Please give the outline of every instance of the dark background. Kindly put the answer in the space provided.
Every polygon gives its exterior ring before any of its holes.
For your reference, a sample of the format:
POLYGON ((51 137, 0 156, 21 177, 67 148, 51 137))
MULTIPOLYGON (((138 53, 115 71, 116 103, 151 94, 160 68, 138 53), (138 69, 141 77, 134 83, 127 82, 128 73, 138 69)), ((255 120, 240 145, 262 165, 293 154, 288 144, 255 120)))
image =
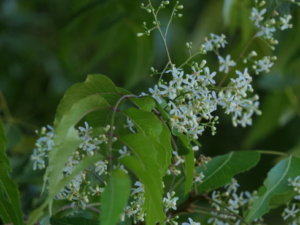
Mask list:
MULTIPOLYGON (((100 73, 108 76, 118 85, 124 87, 137 94, 146 90, 156 82, 157 78, 149 76, 149 68, 153 65, 157 68, 162 68, 166 62, 166 57, 160 37, 155 33, 150 37, 137 38, 136 33, 142 31, 142 21, 149 21, 150 15, 139 8, 140 0, 50 0, 0 0, 0 106, 1 118, 5 124, 8 140, 9 155, 14 169, 13 177, 18 182, 23 198, 25 212, 30 211, 39 195, 39 185, 42 180, 41 173, 31 171, 29 159, 36 137, 33 131, 46 124, 52 124, 56 107, 65 90, 73 84, 84 80, 88 74, 100 73)), ((282 13, 291 12, 293 16, 294 29, 280 32, 277 38, 281 41, 275 53, 279 57, 275 67, 269 74, 258 76, 254 75, 254 87, 261 97, 261 107, 263 115, 254 119, 254 125, 249 128, 233 128, 228 117, 222 116, 217 135, 213 137, 208 133, 199 138, 203 146, 202 150, 206 155, 212 156, 234 150, 256 149, 289 152, 300 156, 300 9, 294 6, 290 7, 278 1, 268 1, 270 8, 275 8, 282 13)), ((228 37, 229 47, 222 53, 237 56, 254 33, 249 17, 251 0, 233 0, 234 4, 228 9, 228 0, 184 0, 183 18, 174 20, 168 38, 169 47, 175 63, 181 64, 187 56, 185 42, 192 41, 196 49, 210 32, 225 33, 228 37)), ((243 187, 252 190, 260 186, 267 172, 278 159, 273 156, 263 156, 262 160, 257 168, 239 177, 243 187)), ((262 55, 269 55, 270 51, 263 41, 255 41, 251 47, 257 50, 262 55)), ((168 19, 171 9, 166 9, 161 15, 162 24, 168 19)), ((218 69, 215 58, 207 55, 212 68, 218 69)), ((276 213, 271 217, 275 219, 280 214, 276 213)))

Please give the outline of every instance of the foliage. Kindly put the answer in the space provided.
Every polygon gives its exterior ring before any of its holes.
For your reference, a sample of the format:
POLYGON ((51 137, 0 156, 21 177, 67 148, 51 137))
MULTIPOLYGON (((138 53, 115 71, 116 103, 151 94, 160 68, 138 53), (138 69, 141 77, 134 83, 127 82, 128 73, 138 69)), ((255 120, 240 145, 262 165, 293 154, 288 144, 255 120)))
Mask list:
MULTIPOLYGON (((100 224, 107 225, 124 224, 217 225, 300 224, 300 160, 297 156, 297 147, 289 153, 278 151, 275 138, 264 150, 257 150, 253 147, 264 149, 265 144, 259 144, 281 126, 286 126, 290 121, 298 123, 299 106, 296 75, 298 59, 294 48, 286 48, 292 42, 296 47, 299 34, 296 21, 292 21, 292 15, 297 18, 296 6, 300 5, 299 1, 243 1, 201 2, 206 8, 195 29, 195 41, 185 43, 187 55, 175 53, 177 44, 176 28, 194 16, 184 16, 185 8, 197 3, 147 0, 141 3, 141 8, 146 12, 142 30, 135 23, 140 19, 128 17, 129 13, 135 14, 137 3, 107 0, 103 1, 89 1, 86 5, 77 1, 73 2, 75 10, 63 19, 65 29, 75 33, 76 22, 88 38, 92 31, 104 40, 102 50, 85 58, 85 53, 77 57, 67 52, 81 43, 74 38, 61 52, 54 52, 75 65, 67 68, 73 75, 77 69, 84 73, 92 71, 99 59, 105 65, 113 58, 113 64, 101 70, 109 74, 122 73, 122 79, 113 81, 105 75, 91 73, 85 80, 72 86, 66 91, 57 108, 53 124, 36 131, 38 138, 35 143, 29 141, 34 148, 25 161, 22 172, 17 171, 16 149, 25 149, 23 142, 28 141, 26 131, 33 131, 32 126, 13 117, 1 92, 1 106, 5 127, 0 129, 0 219, 7 224, 100 224), (145 79, 152 55, 151 36, 159 37, 161 41, 154 44, 159 50, 154 67, 150 67, 151 75, 158 78, 156 82, 145 79), (208 14, 214 14, 217 10, 222 11, 227 35, 208 29, 212 20, 217 28, 220 18, 208 19, 208 14), (33 177, 39 178, 34 185, 39 196, 25 203, 27 190, 22 190, 22 185, 28 185, 33 177), (99 16, 100 25, 94 22, 84 27, 83 15, 89 13, 97 15, 102 12, 104 16, 99 16), (128 57, 121 53, 128 50, 129 55, 135 55, 133 66, 113 65, 128 57), (227 127, 228 120, 235 127, 245 127, 250 126, 248 136, 242 136, 239 128, 234 131, 227 127), (263 87, 266 92, 262 94, 262 107, 255 82, 258 76, 258 87, 263 87), (132 29, 129 36, 118 31, 125 24, 132 29), (293 28, 286 39, 278 35, 293 27, 293 28), (269 160, 265 155, 281 156, 274 162, 269 160), (226 146, 229 142, 236 149, 244 149, 236 152, 226 146), (119 45, 120 56, 110 58, 108 53, 115 56, 119 45), (6 154, 6 148, 12 161, 12 167, 6 154), (268 169, 265 182, 260 182, 268 169), (141 86, 128 90, 139 82, 141 86), (15 182, 20 184, 21 196, 15 182), (81 60, 85 67, 80 69, 81 60), (177 22, 183 16, 184 22, 177 22), (257 175, 262 168, 264 173, 257 175), (285 59, 277 60, 282 55, 285 59)), ((22 3, 4 3, 7 11, 3 21, 8 26, 17 12, 16 5, 24 10, 27 6, 22 3)), ((94 37, 86 43, 94 43, 94 37)), ((65 33, 57 39, 64 39, 65 33)))

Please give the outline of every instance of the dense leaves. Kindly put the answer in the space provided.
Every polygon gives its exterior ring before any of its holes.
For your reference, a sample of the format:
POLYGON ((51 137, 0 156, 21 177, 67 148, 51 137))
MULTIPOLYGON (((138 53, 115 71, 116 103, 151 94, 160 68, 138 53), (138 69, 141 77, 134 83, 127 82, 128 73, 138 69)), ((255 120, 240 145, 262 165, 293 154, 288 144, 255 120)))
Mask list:
MULTIPOLYGON (((252 39, 257 29, 249 19, 254 1, 249 0, 199 1, 183 0, 176 10, 183 9, 184 20, 176 20, 182 14, 176 14, 165 43, 146 35, 138 39, 135 34, 141 31, 140 22, 144 21, 151 25, 159 24, 163 27, 168 24, 170 8, 162 10, 160 23, 148 23, 148 13, 143 14, 138 3, 131 0, 92 0, 85 2, 78 0, 54 1, 49 2, 32 0, 24 1, 7 0, 2 2, 0 45, 3 49, 2 68, 0 79, 0 116, 5 120, 6 143, 4 129, 0 127, 0 222, 18 225, 29 217, 29 224, 41 223, 58 225, 101 224, 117 224, 126 206, 132 200, 137 189, 133 182, 140 181, 144 189, 145 204, 141 207, 146 212, 145 224, 164 224, 174 215, 179 215, 178 224, 182 224, 181 218, 192 216, 196 223, 207 224, 206 214, 212 214, 212 209, 202 212, 210 202, 201 202, 211 197, 213 191, 229 183, 235 176, 257 166, 252 173, 247 173, 246 179, 241 175, 243 188, 251 187, 249 191, 261 184, 262 177, 273 162, 266 157, 259 165, 260 155, 257 151, 243 151, 227 153, 229 149, 239 148, 272 149, 276 151, 271 154, 292 149, 291 154, 299 154, 299 52, 299 41, 300 29, 295 29, 278 36, 279 44, 276 52, 278 59, 270 75, 252 76, 261 99, 263 116, 253 120, 253 127, 245 132, 238 129, 234 130, 220 117, 217 136, 211 137, 205 133, 198 137, 203 146, 199 151, 193 151, 193 145, 201 146, 197 141, 193 142, 185 135, 172 128, 171 120, 177 118, 168 114, 168 104, 160 104, 152 97, 138 95, 157 82, 156 76, 145 78, 151 63, 155 67, 150 71, 171 69, 171 65, 179 66, 202 45, 210 33, 227 35, 229 44, 226 49, 205 56, 212 71, 218 71, 220 55, 230 54, 232 59, 242 62, 252 48, 258 52, 258 56, 270 55, 270 46, 261 38, 252 39), (80 173, 99 161, 108 162, 104 183, 99 182, 101 194, 93 199, 96 203, 94 218, 90 217, 81 209, 73 209, 57 215, 57 207, 69 203, 55 200, 56 194, 80 173), (56 110, 54 147, 47 157, 44 188, 40 188, 41 172, 30 170, 30 154, 33 147, 33 131, 42 124, 50 124, 58 100, 69 85, 96 71, 108 74, 115 83, 131 91, 118 87, 106 76, 98 74, 89 75, 85 81, 77 84, 68 89, 56 110), (77 128, 86 122, 92 127, 97 135, 105 130, 104 126, 109 125, 107 145, 95 154, 84 158, 67 177, 62 175, 64 167, 81 142, 77 128), (23 210, 26 217, 22 215, 19 191, 14 181, 18 182, 21 193, 23 210), (184 43, 188 40, 193 41, 192 48, 186 51, 184 43), (163 66, 169 53, 172 60, 168 67, 163 66), (162 44, 169 46, 168 54, 162 53, 162 44), (127 119, 133 122, 133 130, 128 129, 127 119), (129 149, 124 155, 120 153, 125 146, 129 149), (204 155, 213 157, 207 164, 204 155), (9 161, 5 152, 9 148, 9 161), (174 165, 181 169, 174 171, 174 165), (155 56, 152 50, 158 50, 155 56), (123 168, 125 172, 114 168, 123 168)), ((300 175, 299 159, 293 156, 283 159, 270 171, 249 208, 239 214, 247 217, 240 224, 252 223, 256 219, 289 202, 297 194, 287 180, 300 175)), ((289 2, 282 0, 267 1, 268 13, 260 12, 264 16, 280 15, 294 13, 293 19, 294 27, 299 26, 299 16, 289 2)), ((224 84, 234 78, 235 72, 231 71, 225 77, 224 84)), ((158 74, 166 81, 160 84, 167 85, 171 74, 158 74)), ((126 216, 124 224, 131 224, 135 218, 126 216)), ((265 224, 275 224, 272 216, 268 216, 265 224)), ((175 94, 164 88, 164 96, 175 94)), ((289 23, 288 18, 281 18, 281 23, 289 23)), ((196 54, 200 64, 204 56, 196 54)), ((224 210, 216 212, 220 218, 224 210)), ((203 122, 207 119, 200 118, 197 122, 203 122)), ((162 1, 153 1, 155 6, 162 1)), ((217 76, 216 82, 224 78, 217 76)), ((224 87, 216 87, 216 92, 224 87)), ((232 212, 226 213, 233 217, 232 212)), ((241 69, 239 64, 236 69, 241 69)))

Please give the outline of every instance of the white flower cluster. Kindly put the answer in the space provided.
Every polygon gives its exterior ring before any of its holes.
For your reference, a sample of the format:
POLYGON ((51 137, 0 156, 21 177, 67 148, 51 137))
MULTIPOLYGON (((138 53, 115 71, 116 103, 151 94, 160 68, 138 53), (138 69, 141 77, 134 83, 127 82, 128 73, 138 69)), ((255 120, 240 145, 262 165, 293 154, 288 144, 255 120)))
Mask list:
POLYGON ((217 225, 229 225, 231 224, 238 225, 242 224, 241 218, 243 211, 253 199, 253 196, 248 192, 241 192, 238 194, 239 185, 235 179, 232 179, 232 182, 224 187, 226 191, 213 191, 211 196, 211 200, 210 204, 215 211, 212 212, 213 217, 208 219, 208 224, 217 225))
POLYGON ((298 176, 293 179, 290 178, 288 179, 289 185, 293 187, 294 191, 298 193, 299 195, 299 196, 295 197, 298 198, 299 198, 300 201, 300 180, 300 176, 298 176))
POLYGON ((138 181, 134 184, 135 187, 133 188, 131 193, 132 199, 128 205, 125 209, 125 215, 129 217, 129 218, 133 218, 134 223, 143 222, 145 219, 144 203, 145 201, 144 191, 144 187, 142 183, 138 181))
POLYGON ((298 177, 288 179, 289 185, 293 187, 293 189, 297 194, 293 199, 293 201, 289 202, 282 213, 282 216, 283 220, 288 221, 289 221, 289 225, 295 225, 299 224, 300 216, 300 176, 296 176, 298 177))
POLYGON ((236 71, 237 77, 235 78, 231 78, 230 82, 227 87, 228 88, 222 89, 219 93, 218 104, 224 109, 226 114, 232 115, 232 121, 234 126, 240 125, 244 127, 252 124, 252 118, 254 114, 258 115, 262 114, 261 113, 258 108, 259 106, 258 95, 250 95, 253 91, 252 84, 251 86, 252 81, 252 77, 248 73, 247 67, 243 72, 239 71, 236 71))
POLYGON ((259 104, 257 95, 252 95, 253 89, 251 83, 253 78, 249 75, 247 67, 243 72, 236 71, 237 77, 231 79, 227 87, 218 88, 214 79, 216 72, 211 72, 209 68, 205 65, 205 61, 203 61, 200 66, 196 64, 192 67, 192 74, 187 74, 181 69, 175 67, 166 73, 171 73, 172 79, 167 83, 162 81, 148 90, 157 101, 163 105, 169 114, 172 127, 181 133, 187 134, 196 140, 204 131, 207 127, 211 128, 212 134, 215 134, 218 117, 214 113, 220 105, 225 111, 225 113, 232 116, 232 121, 235 126, 239 125, 246 126, 252 124, 252 116, 255 114, 260 115, 258 108, 259 104))
MULTIPOLYGON (((104 177, 107 173, 108 161, 104 160, 100 160, 89 168, 81 172, 64 187, 54 198, 58 200, 67 200, 71 201, 73 206, 76 207, 85 208, 93 196, 99 196, 103 191, 106 184, 104 177)), ((101 146, 108 143, 108 136, 107 134, 110 129, 110 126, 105 127, 100 134, 96 134, 93 128, 85 121, 84 126, 78 127, 78 134, 81 141, 77 149, 68 160, 62 172, 65 177, 71 174, 76 166, 86 157, 90 155, 93 155, 100 150, 101 146)), ((49 126, 42 128, 40 132, 36 132, 40 137, 36 142, 36 146, 30 159, 33 161, 33 169, 44 169, 46 165, 46 160, 48 157, 49 151, 51 151, 54 145, 54 140, 53 140, 55 133, 53 128, 49 126)))
POLYGON ((177 155, 179 154, 175 151, 173 151, 172 154, 172 163, 169 167, 167 171, 168 176, 169 175, 172 175, 177 176, 181 174, 181 171, 182 165, 184 162, 184 157, 177 155))
MULTIPOLYGON (((244 68, 237 70, 233 68, 237 66, 237 61, 232 60, 231 55, 222 56, 219 51, 226 47, 227 43, 225 35, 210 34, 201 46, 198 54, 205 54, 209 52, 216 54, 219 64, 219 72, 226 77, 221 77, 221 82, 217 85, 216 78, 217 72, 211 71, 204 60, 199 64, 192 61, 190 72, 186 72, 183 68, 192 57, 187 60, 182 66, 178 67, 170 62, 168 64, 170 69, 160 75, 171 74, 172 76, 168 82, 160 79, 157 85, 149 89, 150 94, 160 103, 169 114, 172 128, 181 133, 187 134, 195 140, 203 133, 206 128, 211 128, 213 134, 215 134, 218 117, 214 114, 219 106, 224 109, 226 114, 230 115, 234 126, 240 125, 244 127, 252 124, 252 116, 261 114, 259 107, 259 97, 253 93, 251 73, 261 74, 270 72, 276 60, 276 56, 265 56, 259 57, 255 51, 252 51, 245 57, 241 54, 244 63, 250 65, 243 65, 244 68), (228 73, 232 78, 226 81, 228 73), (225 81, 227 85, 223 85, 225 81)), ((274 35, 277 30, 285 30, 292 27, 290 23, 292 17, 290 14, 284 15, 280 15, 279 13, 269 12, 265 6, 266 2, 262 0, 255 0, 251 13, 250 18, 257 29, 256 33, 252 40, 259 38, 265 39, 273 49, 278 42, 275 38, 274 35)), ((188 42, 187 46, 190 51, 192 43, 188 42)), ((289 2, 297 4, 294 0, 289 2)))
POLYGON ((150 87, 149 91, 154 98, 160 103, 165 105, 165 107, 169 114, 172 127, 181 133, 184 133, 196 139, 202 134, 206 127, 211 127, 214 134, 215 130, 215 127, 218 117, 211 115, 217 108, 217 96, 215 91, 210 90, 210 86, 215 85, 214 77, 216 73, 210 71, 208 67, 204 67, 204 62, 202 67, 195 65, 192 74, 185 74, 183 70, 175 67, 166 73, 171 73, 172 79, 167 83, 162 81, 152 89, 150 87))
MULTIPOLYGON (((283 31, 284 30, 289 29, 293 27, 291 23, 292 16, 289 14, 284 15, 280 15, 277 11, 269 12, 265 6, 267 1, 261 0, 255 0, 255 7, 252 8, 251 15, 250 19, 252 20, 257 30, 255 37, 262 38, 267 41, 267 42, 273 51, 278 43, 278 40, 274 36, 276 31, 279 30, 283 31)), ((274 65, 274 61, 278 58, 269 56, 266 56, 258 60, 255 60, 254 63, 253 68, 257 74, 264 72, 269 72, 271 67, 274 65)), ((289 2, 294 3, 299 5, 300 4, 292 0, 289 2)))
MULTIPOLYGON (((95 151, 99 150, 101 144, 105 143, 106 144, 108 143, 108 139, 106 135, 105 134, 101 134, 97 136, 94 136, 93 133, 93 128, 89 126, 89 125, 86 121, 84 124, 84 127, 79 127, 78 126, 79 136, 82 141, 79 146, 79 150, 80 149, 84 151, 90 155, 93 155, 95 151)), ((111 128, 108 126, 105 128, 105 132, 109 132, 107 131, 111 128)))
POLYGON ((48 152, 53 148, 54 144, 53 137, 54 139, 54 132, 53 127, 52 127, 48 125, 47 127, 42 127, 40 131, 36 131, 36 134, 40 137, 36 140, 35 147, 31 156, 31 160, 33 161, 33 170, 35 170, 40 169, 38 170, 44 169, 46 165, 46 161, 48 157, 48 152))
MULTIPOLYGON (((255 0, 255 7, 252 8, 251 16, 250 18, 253 22, 258 31, 257 31, 256 35, 257 37, 261 37, 268 41, 270 45, 274 45, 278 44, 278 40, 274 39, 274 35, 277 30, 277 29, 282 30, 284 30, 292 28, 293 26, 291 23, 292 16, 290 14, 280 15, 277 11, 269 12, 268 11, 266 7, 265 9, 266 1, 262 0, 255 0)), ((291 3, 295 3, 295 1, 290 1, 291 3)))

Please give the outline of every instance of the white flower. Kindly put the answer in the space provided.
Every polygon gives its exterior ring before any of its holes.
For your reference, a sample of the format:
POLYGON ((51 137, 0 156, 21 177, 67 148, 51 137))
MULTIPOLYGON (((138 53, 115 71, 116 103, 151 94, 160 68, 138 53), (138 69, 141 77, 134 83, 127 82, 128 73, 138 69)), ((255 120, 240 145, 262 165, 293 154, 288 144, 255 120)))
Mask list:
POLYGON ((104 188, 99 187, 101 186, 96 185, 95 187, 89 187, 89 191, 90 190, 92 196, 97 196, 101 194, 104 190, 104 188))
POLYGON ((164 208, 165 206, 165 211, 168 211, 170 209, 176 210, 177 208, 177 202, 179 198, 177 197, 173 197, 175 196, 175 192, 170 193, 169 191, 167 194, 167 195, 168 196, 163 198, 164 208))
POLYGON ((144 187, 142 183, 138 181, 136 181, 134 185, 135 187, 136 185, 136 187, 132 189, 132 195, 139 193, 143 193, 144 191, 144 187))
POLYGON ((276 29, 274 26, 268 25, 264 25, 266 26, 261 26, 257 34, 255 35, 258 37, 263 37, 270 40, 273 40, 273 34, 275 33, 276 29))
POLYGON ((273 64, 272 60, 270 56, 266 56, 261 59, 257 61, 255 61, 255 63, 253 67, 255 70, 256 74, 258 74, 262 72, 267 72, 267 73, 271 71, 269 70, 273 67, 274 63, 273 64))
POLYGON ((127 146, 122 146, 124 147, 118 150, 118 151, 120 155, 120 157, 122 157, 130 155, 128 151, 127 146))
POLYGON ((237 78, 232 78, 230 83, 228 87, 223 90, 219 92, 218 104, 224 108, 226 114, 231 114, 232 118, 233 125, 236 126, 240 124, 244 127, 252 124, 252 116, 255 114, 259 115, 261 113, 258 108, 259 104, 258 100, 258 96, 256 95, 249 97, 249 95, 253 90, 251 83, 252 79, 248 72, 247 67, 243 72, 239 71, 235 71, 238 76, 237 78))
POLYGON ((189 218, 188 217, 188 222, 185 222, 181 224, 184 225, 201 225, 201 223, 193 221, 193 219, 189 218))
POLYGON ((224 73, 228 73, 230 69, 230 67, 232 67, 236 65, 236 64, 232 59, 231 61, 231 56, 229 55, 227 55, 226 58, 224 58, 220 56, 218 57, 220 66, 219 67, 219 71, 222 72, 224 71, 224 73))
POLYGON ((100 176, 105 173, 106 173, 107 169, 107 163, 109 162, 105 161, 99 160, 101 161, 96 162, 95 165, 95 172, 100 176))
POLYGON ((284 15, 283 17, 280 17, 280 28, 281 30, 285 30, 293 27, 292 23, 291 25, 290 23, 290 19, 291 21, 292 17, 289 13, 288 15, 284 15))
POLYGON ((36 131, 36 133, 39 137, 36 141, 34 151, 33 149, 33 154, 31 155, 31 159, 33 162, 33 170, 37 170, 38 169, 40 170, 45 168, 46 164, 46 160, 48 156, 48 152, 51 151, 54 146, 54 129, 49 125, 45 126, 47 127, 42 127, 40 131, 36 131))
POLYGON ((174 87, 173 87, 171 83, 169 85, 161 84, 159 84, 160 91, 160 95, 163 96, 167 96, 170 100, 174 100, 177 96, 177 89, 174 87))
POLYGON ((195 183, 202 183, 205 177, 205 176, 202 171, 201 173, 200 171, 199 175, 198 173, 194 180, 195 183))
POLYGON ((298 176, 293 179, 290 178, 288 179, 289 185, 293 187, 295 192, 298 192, 296 193, 300 194, 300 176, 298 176))
POLYGON ((300 210, 296 205, 297 204, 292 204, 292 206, 290 207, 286 207, 283 212, 282 215, 283 219, 286 220, 290 218, 291 216, 291 218, 295 218, 297 215, 297 214, 300 210))
POLYGON ((147 89, 149 90, 149 92, 153 98, 157 100, 158 103, 162 103, 162 96, 160 91, 160 87, 159 89, 158 85, 156 85, 152 88, 147 89))
POLYGON ((126 125, 125 123, 124 128, 128 128, 130 132, 135 133, 137 132, 135 130, 134 127, 135 126, 133 121, 128 117, 126 117, 126 125))
POLYGON ((37 170, 37 169, 41 170, 45 168, 45 161, 44 159, 46 158, 46 154, 45 152, 41 152, 37 150, 39 149, 34 149, 34 151, 32 155, 31 154, 31 159, 33 162, 33 170, 37 170))
POLYGON ((260 10, 256 8, 252 8, 251 15, 250 19, 253 21, 256 27, 260 27, 260 23, 264 20, 264 16, 267 11, 265 8, 264 8, 260 10))
POLYGON ((99 145, 104 142, 106 142, 106 138, 105 135, 101 135, 98 137, 93 137, 93 129, 87 122, 84 123, 84 127, 78 127, 78 132, 79 136, 82 141, 78 147, 89 154, 93 155, 95 153, 93 152, 97 150, 100 148, 99 145))
POLYGON ((210 38, 206 38, 205 41, 205 42, 202 46, 203 50, 207 52, 208 51, 213 51, 214 49, 223 48, 224 48, 227 43, 226 38, 227 37, 223 34, 219 35, 214 34, 210 34, 210 38))

